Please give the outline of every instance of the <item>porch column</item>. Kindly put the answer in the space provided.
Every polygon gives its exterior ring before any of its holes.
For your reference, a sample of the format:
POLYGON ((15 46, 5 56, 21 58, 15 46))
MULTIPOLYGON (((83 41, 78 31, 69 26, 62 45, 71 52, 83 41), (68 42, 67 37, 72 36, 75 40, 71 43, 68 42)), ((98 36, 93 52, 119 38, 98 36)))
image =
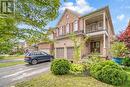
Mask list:
POLYGON ((56 57, 56 53, 57 55, 56 50, 56 48, 54 48, 55 52, 54 51, 55 55, 55 59, 56 57))
POLYGON ((106 27, 106 15, 104 11, 103 16, 103 28, 105 31, 106 27))
POLYGON ((86 27, 85 18, 83 21, 84 32, 86 35, 86 27))
POLYGON ((104 48, 106 48, 106 35, 104 33, 103 38, 104 48))
POLYGON ((106 57, 107 56, 107 52, 106 45, 107 44, 106 41, 106 34, 103 34, 103 57, 106 57))

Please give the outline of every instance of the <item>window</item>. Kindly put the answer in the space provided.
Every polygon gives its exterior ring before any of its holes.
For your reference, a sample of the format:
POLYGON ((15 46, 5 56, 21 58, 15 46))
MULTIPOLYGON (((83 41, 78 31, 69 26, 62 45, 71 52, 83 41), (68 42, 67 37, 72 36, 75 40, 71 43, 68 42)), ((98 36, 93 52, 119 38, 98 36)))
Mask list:
POLYGON ((91 52, 96 52, 100 53, 100 41, 95 41, 97 42, 91 42, 91 52))
POLYGON ((57 37, 59 33, 59 29, 57 27, 56 31, 56 35, 57 37))
POLYGON ((98 23, 98 28, 100 31, 103 27, 103 22, 101 21, 99 22, 98 23))
POLYGON ((74 24, 74 31, 78 31, 78 21, 75 21, 74 24))
POLYGON ((67 24, 66 27, 66 33, 69 33, 69 24, 67 24))
POLYGON ((67 24, 69 20, 69 16, 67 14, 66 16, 67 24))
POLYGON ((60 27, 59 31, 59 35, 62 35, 62 27, 60 27))

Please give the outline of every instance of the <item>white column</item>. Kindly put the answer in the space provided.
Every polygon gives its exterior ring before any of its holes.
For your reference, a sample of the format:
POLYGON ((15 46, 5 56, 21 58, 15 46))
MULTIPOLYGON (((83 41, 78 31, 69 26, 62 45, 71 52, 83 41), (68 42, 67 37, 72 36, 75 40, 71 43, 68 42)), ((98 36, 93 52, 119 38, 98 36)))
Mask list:
POLYGON ((55 59, 56 57, 56 48, 54 48, 55 50, 55 59))
POLYGON ((103 28, 105 31, 106 27, 106 16, 104 11, 103 16, 103 28))
POLYGON ((106 35, 104 33, 103 38, 103 43, 105 49, 106 47, 106 35))
POLYGON ((85 19, 83 20, 84 24, 83 22, 84 26, 84 32, 86 35, 86 26, 85 19))

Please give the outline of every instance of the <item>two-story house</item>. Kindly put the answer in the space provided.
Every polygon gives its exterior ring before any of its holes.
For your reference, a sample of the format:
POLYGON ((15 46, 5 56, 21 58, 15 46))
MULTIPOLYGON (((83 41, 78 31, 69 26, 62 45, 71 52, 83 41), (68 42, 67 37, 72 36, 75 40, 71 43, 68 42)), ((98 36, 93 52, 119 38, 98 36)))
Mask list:
POLYGON ((68 9, 65 10, 61 18, 56 26, 56 29, 54 31, 54 35, 55 43, 54 41, 55 57, 58 58, 73 58, 74 44, 72 40, 70 39, 68 34, 75 32, 77 36, 78 39, 79 37, 79 42, 84 39, 82 38, 86 35, 90 36, 90 40, 91 39, 89 43, 84 44, 84 48, 82 50, 81 48, 80 54, 81 58, 89 55, 93 52, 98 52, 103 57, 108 57, 110 56, 109 49, 110 49, 112 40, 114 35, 115 35, 113 26, 109 9, 108 5, 107 7, 102 8, 90 13, 83 16, 79 16, 81 15, 77 13, 68 9))

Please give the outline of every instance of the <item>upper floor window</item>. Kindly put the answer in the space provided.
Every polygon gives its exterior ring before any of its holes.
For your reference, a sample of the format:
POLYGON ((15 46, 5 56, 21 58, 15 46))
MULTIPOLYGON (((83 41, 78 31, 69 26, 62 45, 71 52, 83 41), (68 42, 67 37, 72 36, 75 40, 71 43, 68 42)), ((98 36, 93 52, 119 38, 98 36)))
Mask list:
POLYGON ((103 22, 101 21, 99 22, 98 23, 98 28, 100 31, 103 27, 103 22))
POLYGON ((69 33, 69 24, 67 24, 66 27, 66 33, 69 33))
POLYGON ((78 31, 78 21, 75 21, 74 24, 74 31, 78 31))
POLYGON ((59 29, 57 27, 56 31, 56 35, 57 37, 59 33, 59 29))
POLYGON ((66 15, 66 18, 68 24, 69 19, 69 15, 66 15))
POLYGON ((59 31, 59 35, 62 35, 62 27, 60 27, 59 31))

